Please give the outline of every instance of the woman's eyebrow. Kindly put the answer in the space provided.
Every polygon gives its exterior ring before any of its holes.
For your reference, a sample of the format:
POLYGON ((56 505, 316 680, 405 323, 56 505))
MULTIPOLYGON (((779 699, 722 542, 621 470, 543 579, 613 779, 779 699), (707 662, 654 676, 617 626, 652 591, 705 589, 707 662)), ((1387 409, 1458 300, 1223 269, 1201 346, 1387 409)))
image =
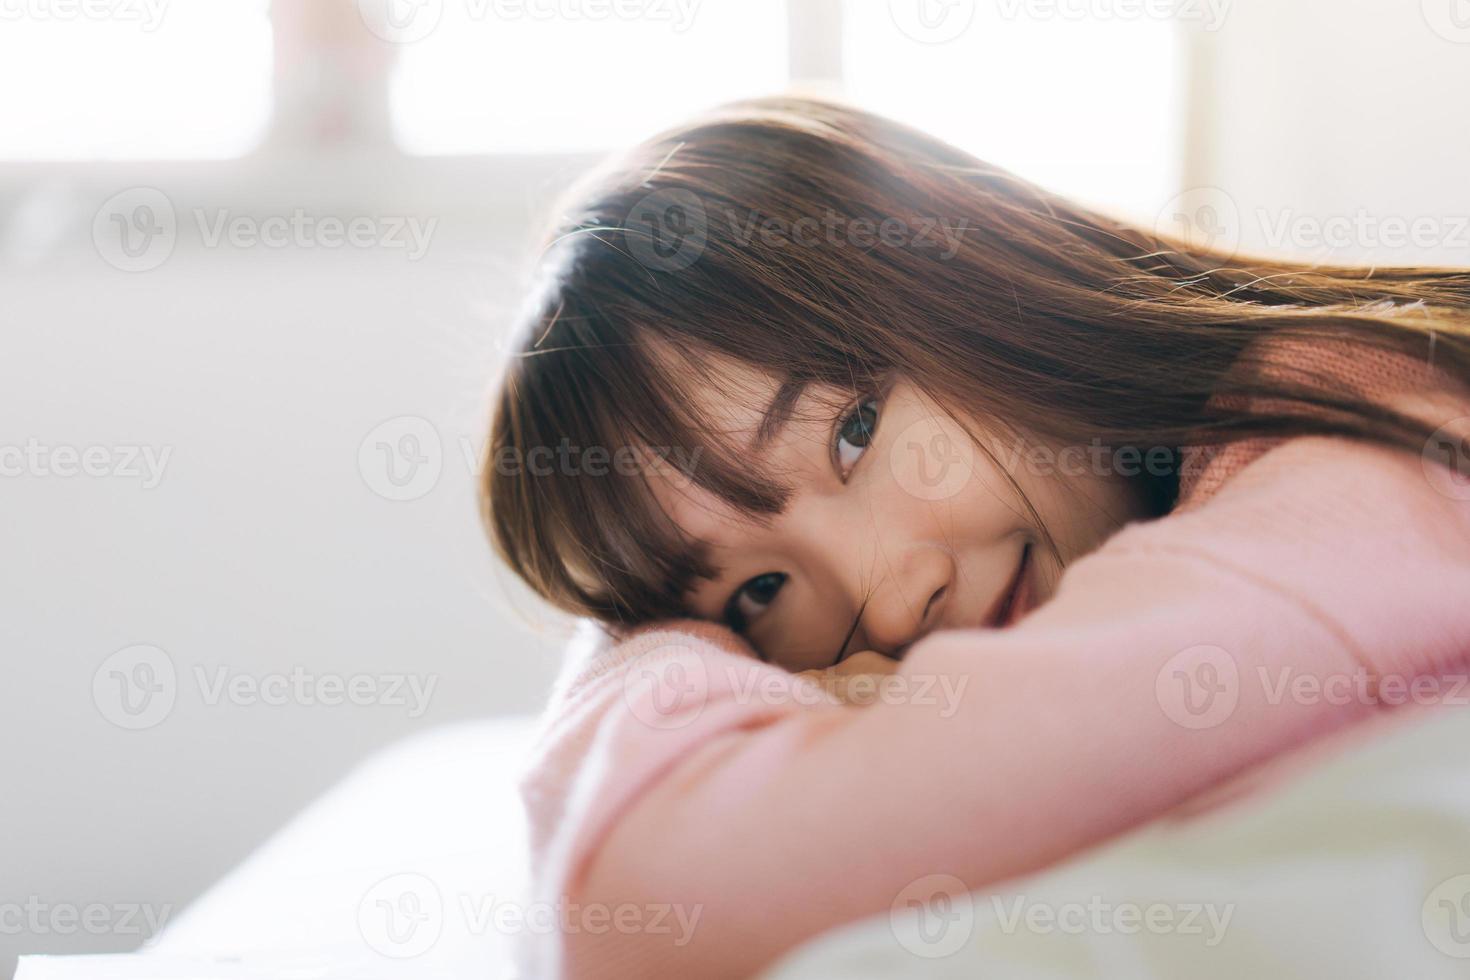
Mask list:
POLYGON ((790 419, 796 404, 807 386, 807 382, 789 379, 781 383, 763 413, 755 434, 752 450, 759 453, 777 435, 790 419))
MULTIPOLYGON (((761 452, 781 431, 790 420, 796 406, 809 383, 787 378, 779 384, 770 401, 762 412, 750 448, 752 455, 761 452)), ((714 584, 726 575, 729 569, 706 557, 702 569, 691 577, 693 581, 714 584)))

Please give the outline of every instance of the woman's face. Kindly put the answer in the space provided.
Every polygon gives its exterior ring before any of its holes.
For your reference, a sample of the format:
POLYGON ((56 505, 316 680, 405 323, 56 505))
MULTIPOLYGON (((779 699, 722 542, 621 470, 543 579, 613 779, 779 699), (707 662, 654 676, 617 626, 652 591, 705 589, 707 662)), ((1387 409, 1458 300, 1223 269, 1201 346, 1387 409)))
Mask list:
POLYGON ((655 478, 654 492, 682 531, 706 545, 716 576, 695 582, 687 601, 699 618, 727 622, 747 637, 766 659, 794 671, 827 666, 865 648, 899 659, 913 643, 934 629, 1005 626, 1052 595, 1065 563, 1095 548, 1125 522, 1144 516, 1137 494, 1121 476, 1104 473, 1082 446, 1069 455, 1036 456, 1036 446, 971 420, 980 443, 906 382, 853 399, 849 393, 807 389, 787 424, 760 440, 756 435, 778 384, 749 368, 732 364, 720 374, 733 383, 703 394, 701 409, 751 454, 752 464, 793 488, 785 509, 773 517, 752 517, 689 483, 655 478), (1051 532, 1062 562, 1045 548, 1024 494, 1051 532))

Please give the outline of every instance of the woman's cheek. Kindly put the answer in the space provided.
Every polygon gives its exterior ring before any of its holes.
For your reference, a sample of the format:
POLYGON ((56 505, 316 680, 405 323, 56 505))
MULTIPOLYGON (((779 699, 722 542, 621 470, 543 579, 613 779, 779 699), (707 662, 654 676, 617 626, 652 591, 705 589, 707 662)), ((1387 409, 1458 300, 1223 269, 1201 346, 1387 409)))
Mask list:
POLYGON ((952 501, 964 494, 976 480, 980 454, 967 433, 946 416, 923 413, 909 413, 908 418, 896 418, 898 428, 880 448, 882 459, 875 461, 884 466, 897 488, 912 501, 929 504, 952 501))

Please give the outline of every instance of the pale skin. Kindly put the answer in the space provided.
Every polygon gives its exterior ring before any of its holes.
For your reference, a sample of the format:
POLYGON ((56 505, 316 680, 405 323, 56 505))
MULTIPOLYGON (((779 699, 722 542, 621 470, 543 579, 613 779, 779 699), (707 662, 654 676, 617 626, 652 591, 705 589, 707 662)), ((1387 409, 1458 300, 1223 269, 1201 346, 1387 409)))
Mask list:
POLYGON ((686 481, 654 479, 654 493, 685 534, 705 544, 718 571, 712 579, 698 581, 688 596, 689 608, 699 618, 732 623, 766 659, 795 672, 833 672, 836 677, 891 672, 914 642, 936 630, 1008 625, 1052 596, 1064 566, 1094 549, 1126 523, 1146 516, 1138 493, 1122 475, 1102 471, 1067 474, 1028 462, 1027 445, 973 414, 966 418, 970 432, 904 380, 872 394, 809 388, 789 422, 761 445, 756 437, 777 382, 733 361, 720 365, 720 389, 695 392, 706 417, 719 419, 724 433, 751 452, 753 465, 793 488, 784 512, 764 521, 743 513, 686 481), (1047 550, 1022 493, 1049 529, 1060 556, 1047 550))

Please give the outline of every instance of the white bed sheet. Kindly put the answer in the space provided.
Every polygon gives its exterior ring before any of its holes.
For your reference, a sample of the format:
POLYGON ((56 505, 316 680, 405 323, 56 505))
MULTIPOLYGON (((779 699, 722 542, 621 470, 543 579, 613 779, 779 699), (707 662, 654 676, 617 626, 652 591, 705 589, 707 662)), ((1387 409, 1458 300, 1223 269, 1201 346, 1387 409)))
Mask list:
MULTIPOLYGON (((1162 821, 1062 866, 987 894, 957 896, 924 914, 905 908, 817 937, 768 971, 764 980, 1005 977, 1009 980, 1288 977, 1437 979, 1470 978, 1470 710, 1461 707, 1372 738, 1269 793, 1185 822, 1162 821)), ((25 957, 19 976, 38 980, 183 977, 234 980, 269 978, 503 978, 515 976, 511 948, 519 930, 498 928, 490 911, 524 892, 525 829, 513 782, 533 733, 533 718, 516 718, 445 728, 406 740, 367 761, 175 919, 149 951, 132 957, 25 957)))
POLYGON ((511 931, 495 927, 503 905, 519 906, 525 883, 526 831, 515 781, 534 733, 534 717, 515 717, 446 727, 407 739, 371 757, 173 920, 148 953, 159 958, 227 957, 277 976, 380 976, 504 978, 512 975, 511 931))

